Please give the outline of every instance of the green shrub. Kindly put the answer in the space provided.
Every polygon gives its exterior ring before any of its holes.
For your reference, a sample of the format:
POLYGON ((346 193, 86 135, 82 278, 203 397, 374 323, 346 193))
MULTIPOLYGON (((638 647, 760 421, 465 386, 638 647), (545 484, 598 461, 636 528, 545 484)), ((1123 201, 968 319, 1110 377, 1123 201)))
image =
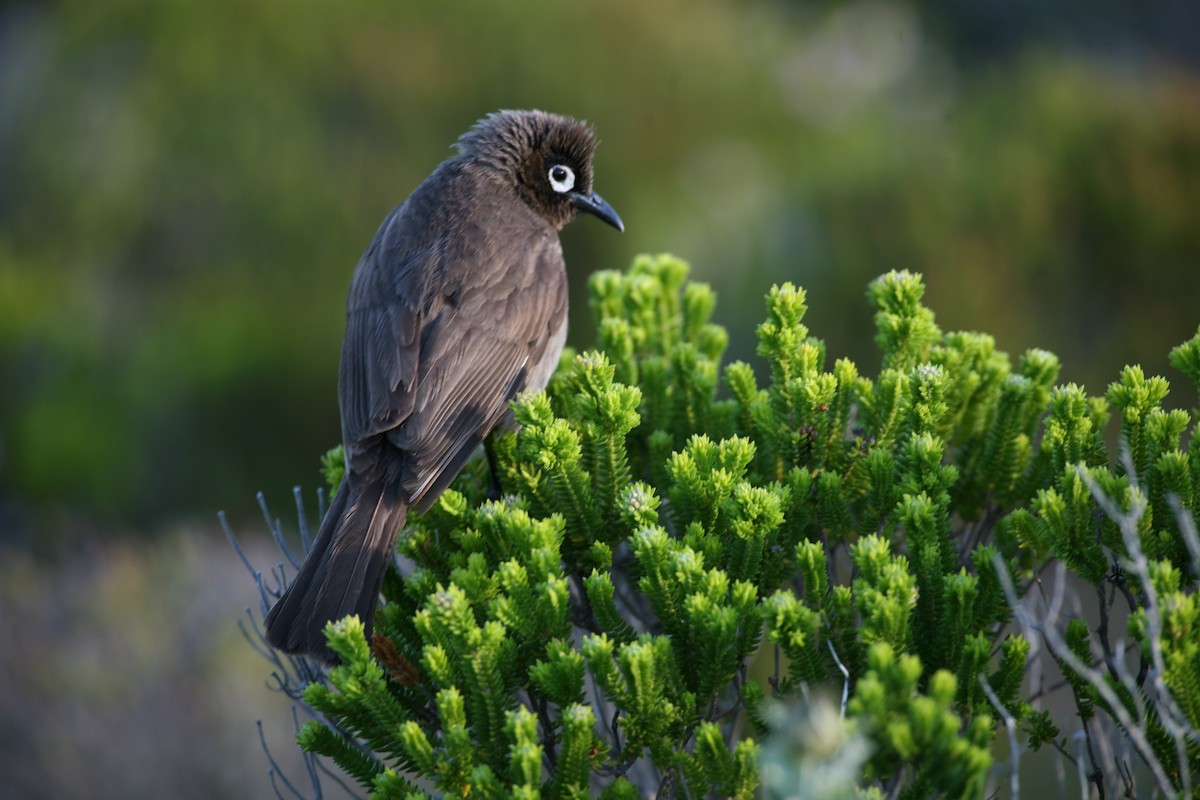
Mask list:
MULTIPOLYGON (((1195 413, 1162 410, 1168 382, 1127 366, 1102 398, 1058 382, 1058 359, 1031 349, 1014 362, 981 332, 943 333, 922 301, 921 276, 892 271, 869 285, 883 366, 870 378, 846 358, 830 362, 825 345, 805 328, 806 293, 789 283, 771 288, 758 334, 763 373, 742 362, 720 366, 727 333, 708 321, 716 300, 708 286, 687 282, 684 262, 663 256, 638 258, 629 271, 596 273, 589 284, 600 349, 566 357, 548 387, 514 402, 520 432, 493 438, 503 499, 487 500, 487 465, 477 460, 399 543, 404 568, 389 575, 370 643, 356 618, 329 625, 329 641, 344 663, 324 675, 306 663, 275 657, 282 685, 317 714, 299 733, 302 748, 331 758, 375 796, 603 797, 982 797, 996 774, 995 738, 1003 731, 1017 745, 1007 765, 1016 794, 1020 751, 1049 744, 1069 758, 1098 790, 1192 794, 1200 783, 1200 614, 1195 523, 1200 477, 1195 413), (1046 656, 1063 671, 1079 717, 1051 720, 1039 676, 1046 656), (1095 591, 1100 620, 1088 622, 1066 597, 1095 591), (1120 419, 1121 458, 1111 458, 1103 436, 1111 412, 1120 419), (1109 615, 1118 599, 1131 613, 1126 647, 1109 615), (1082 731, 1087 748, 1076 748, 1057 726, 1082 731), (1129 743, 1115 759, 1102 756, 1116 740, 1129 743)), ((1171 354, 1174 366, 1200 382, 1200 331, 1171 354)), ((336 484, 337 454, 326 460, 336 484)))

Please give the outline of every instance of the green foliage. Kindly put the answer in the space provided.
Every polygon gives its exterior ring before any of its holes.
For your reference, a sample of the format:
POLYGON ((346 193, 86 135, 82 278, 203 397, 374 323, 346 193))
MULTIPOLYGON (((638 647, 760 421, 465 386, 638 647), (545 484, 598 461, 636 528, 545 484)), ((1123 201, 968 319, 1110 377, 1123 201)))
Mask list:
POLYGON ((986 714, 979 715, 967 723, 955 713, 956 679, 949 672, 939 671, 928 681, 928 694, 922 694, 918 689, 922 672, 920 660, 914 655, 897 656, 893 648, 879 641, 869 649, 867 671, 858 682, 848 710, 861 725, 873 733, 874 751, 867 765, 867 777, 887 779, 906 767, 916 772, 904 796, 924 797, 934 790, 958 797, 982 797, 992 759, 988 749, 992 738, 992 719, 986 714))
POLYGON ((1169 356, 1171 364, 1177 369, 1184 373, 1194 382, 1200 385, 1200 327, 1195 336, 1187 342, 1172 349, 1169 356))
POLYGON ((876 308, 875 323, 878 332, 874 340, 883 354, 883 369, 907 370, 926 362, 930 348, 942 335, 934 320, 934 314, 920 303, 925 290, 921 277, 905 271, 893 271, 872 282, 867 291, 872 306, 876 308))
MULTIPOLYGON (((746 363, 719 368, 726 335, 710 323, 712 292, 686 280, 687 265, 669 256, 645 257, 625 273, 601 272, 592 277, 592 307, 604 349, 568 357, 546 390, 525 393, 512 404, 521 429, 493 439, 503 500, 485 500, 486 471, 471 466, 424 516, 412 518, 398 549, 415 567, 386 581, 373 643, 353 618, 329 626, 330 644, 344 662, 304 696, 334 727, 306 726, 300 744, 335 760, 377 797, 406 796, 418 782, 448 796, 698 796, 752 797, 802 773, 816 783, 835 773, 830 796, 983 797, 998 729, 1022 730, 1031 748, 1062 747, 1059 728, 1026 687, 1031 655, 1047 649, 1067 679, 1081 721, 1143 731, 1141 753, 1175 789, 1200 782, 1200 756, 1185 735, 1200 723, 1200 609, 1190 545, 1200 488, 1184 435, 1195 436, 1195 417, 1161 409, 1168 384, 1131 366, 1107 392, 1130 452, 1128 463, 1111 463, 1102 435, 1109 407, 1076 385, 1056 386, 1060 362, 1050 353, 1031 349, 1014 365, 981 333, 942 333, 922 300, 921 277, 894 271, 870 285, 884 367, 872 378, 843 358, 828 368, 824 344, 805 327, 806 293, 789 283, 771 289, 758 335, 768 377, 763 385, 746 363), (1080 617, 1032 626, 1020 601, 1054 562, 1097 589, 1107 608, 1095 636, 1080 617), (1106 612, 1119 592, 1132 605, 1131 632, 1158 681, 1160 695, 1122 677, 1106 612), (847 694, 844 716, 822 722, 827 738, 788 739, 786 714, 821 715, 816 691, 847 694)), ((336 478, 336 453, 325 467, 336 478)))
POLYGON ((325 453, 321 459, 322 474, 331 493, 336 493, 341 484, 345 471, 344 445, 338 445, 325 453))

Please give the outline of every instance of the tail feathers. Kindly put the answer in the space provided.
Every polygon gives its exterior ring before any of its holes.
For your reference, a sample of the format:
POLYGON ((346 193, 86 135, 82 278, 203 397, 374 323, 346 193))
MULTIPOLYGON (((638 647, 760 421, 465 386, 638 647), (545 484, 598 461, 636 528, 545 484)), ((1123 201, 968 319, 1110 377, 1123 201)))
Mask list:
POLYGON ((407 518, 407 504, 378 482, 359 484, 348 476, 322 522, 318 535, 297 576, 265 619, 266 639, 276 649, 289 653, 310 656, 327 663, 337 663, 337 657, 327 646, 324 631, 327 622, 356 614, 365 623, 369 638, 380 586, 392 557, 396 538, 407 518))

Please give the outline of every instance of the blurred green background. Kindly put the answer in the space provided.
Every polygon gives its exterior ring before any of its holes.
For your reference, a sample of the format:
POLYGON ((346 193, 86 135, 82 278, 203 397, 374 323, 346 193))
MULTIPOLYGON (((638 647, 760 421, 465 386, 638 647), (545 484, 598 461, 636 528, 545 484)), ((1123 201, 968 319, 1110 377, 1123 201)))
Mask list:
POLYGON ((1098 395, 1127 362, 1170 378, 1176 406, 1195 406, 1195 391, 1167 366, 1166 351, 1194 334, 1200 318, 1200 13, 1196 2, 922 0, 914 3, 691 0, 580 2, 225 0, 0 3, 0 587, 0 616, 22 620, 23 652, 0 659, 0 681, 41 688, 0 708, 0 773, 18 796, 70 796, 44 776, 82 746, 68 709, 85 709, 102 729, 123 729, 150 755, 173 733, 187 757, 137 781, 111 779, 111 796, 268 796, 262 763, 250 715, 271 715, 287 750, 287 710, 257 710, 255 663, 242 664, 233 618, 255 596, 215 525, 214 510, 224 507, 251 538, 257 489, 285 509, 291 486, 317 484, 317 455, 337 439, 336 373, 348 276, 383 216, 450 152, 450 144, 481 115, 502 107, 537 107, 591 119, 600 134, 596 186, 627 221, 625 236, 583 219, 563 235, 573 286, 572 344, 590 344, 584 280, 592 269, 622 267, 639 251, 674 251, 719 291, 717 319, 731 330, 731 357, 753 358, 754 333, 770 283, 789 279, 809 289, 809 327, 866 371, 877 369, 865 283, 893 267, 922 271, 941 327, 989 331, 1014 356, 1036 345, 1062 357, 1063 375, 1098 395), (193 706, 170 706, 171 686, 184 679, 200 699, 236 685, 236 701, 192 730, 193 706), (63 667, 82 628, 91 639, 146 640, 142 646, 107 646, 56 685, 37 659, 63 667), (164 683, 162 703, 129 702, 151 678, 164 683), (194 625, 197 594, 208 592, 210 613, 194 625), (179 714, 176 725, 144 723, 153 714, 179 714), (200 733, 226 743, 205 753, 200 733), (20 772, 3 763, 20 752, 20 772))

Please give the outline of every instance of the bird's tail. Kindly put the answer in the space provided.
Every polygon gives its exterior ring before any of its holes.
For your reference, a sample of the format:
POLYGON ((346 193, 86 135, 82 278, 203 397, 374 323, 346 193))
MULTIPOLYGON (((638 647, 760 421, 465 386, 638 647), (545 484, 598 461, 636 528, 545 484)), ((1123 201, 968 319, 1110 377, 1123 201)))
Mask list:
POLYGON ((355 614, 365 623, 369 640, 373 617, 382 581, 392 557, 396 538, 407 518, 407 504, 384 486, 382 481, 363 483, 348 475, 323 520, 316 539, 295 579, 267 615, 265 622, 266 639, 276 649, 289 653, 310 656, 328 663, 337 663, 337 657, 327 646, 323 630, 327 622, 355 614))

